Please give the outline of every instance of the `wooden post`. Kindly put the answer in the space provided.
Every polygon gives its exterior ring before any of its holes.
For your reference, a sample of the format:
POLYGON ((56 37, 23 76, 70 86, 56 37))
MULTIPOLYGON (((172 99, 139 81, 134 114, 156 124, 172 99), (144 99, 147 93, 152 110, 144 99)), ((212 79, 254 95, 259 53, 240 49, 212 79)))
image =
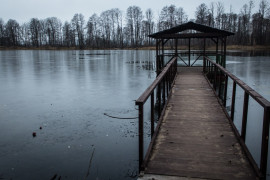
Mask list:
POLYGON ((143 118, 144 115, 143 110, 143 103, 139 105, 139 169, 140 171, 144 169, 141 166, 143 162, 144 152, 144 134, 143 123, 144 125, 143 118))
POLYGON ((163 98, 162 96, 163 102, 163 108, 164 108, 166 100, 165 101, 166 95, 165 89, 166 91, 165 84, 165 80, 166 82, 165 76, 162 81, 163 89, 163 95, 162 93, 163 98))
POLYGON ((158 76, 160 72, 159 67, 159 46, 158 39, 156 39, 156 68, 157 76, 158 76))
POLYGON ((228 75, 225 74, 225 82, 224 93, 223 104, 226 109, 226 105, 227 93, 228 79, 228 75))
POLYGON ((161 57, 162 64, 161 62, 162 66, 161 69, 163 69, 164 65, 164 48, 165 42, 164 44, 164 39, 162 39, 162 59, 161 57))
POLYGON ((225 39, 221 38, 221 51, 220 55, 221 53, 220 61, 220 65, 223 66, 222 63, 223 65, 222 61, 223 62, 224 48, 223 49, 224 45, 224 40, 225 39))
POLYGON ((226 38, 228 37, 224 37, 224 50, 223 63, 223 67, 226 68, 226 38))
POLYGON ((235 104, 236 90, 236 83, 234 80, 233 85, 232 95, 231 106, 231 116, 232 122, 234 119, 234 114, 235 108, 235 104))
POLYGON ((169 73, 167 73, 165 77, 166 81, 166 96, 168 100, 169 92, 169 80, 170 82, 169 77, 169 73))
POLYGON ((218 55, 219 57, 218 52, 218 48, 219 42, 219 38, 217 38, 216 45, 216 63, 218 63, 218 55))
POLYGON ((221 80, 222 72, 220 69, 218 72, 219 79, 218 77, 219 84, 218 91, 218 96, 221 100, 222 99, 221 92, 221 87, 222 83, 221 80))
POLYGON ((151 95, 151 139, 153 137, 154 131, 154 119, 155 121, 154 116, 154 90, 151 95))
POLYGON ((263 123, 262 138, 261 151, 260 166, 260 170, 264 176, 264 179, 266 179, 267 171, 267 165, 268 153, 269 135, 269 130, 270 112, 270 106, 268 106, 264 108, 264 116, 263 123))
POLYGON ((157 94, 158 98, 158 120, 161 114, 161 86, 159 82, 158 86, 158 90, 157 94))
POLYGON ((177 58, 178 54, 178 39, 175 39, 175 55, 177 58))
POLYGON ((214 81, 213 86, 214 84, 214 89, 216 92, 217 86, 217 68, 215 64, 214 67, 214 81))
POLYGON ((189 37, 189 48, 188 59, 189 63, 188 61, 188 66, 190 66, 190 60, 191 56, 190 58, 191 54, 191 39, 189 37))
POLYGON ((242 138, 245 142, 246 134, 246 130, 247 120, 248 110, 249 98, 249 94, 245 91, 244 95, 243 110, 242 122, 241 135, 242 138))
POLYGON ((204 37, 204 50, 203 48, 204 52, 203 63, 203 71, 205 74, 206 70, 206 66, 205 68, 206 64, 205 60, 206 52, 206 40, 204 37))

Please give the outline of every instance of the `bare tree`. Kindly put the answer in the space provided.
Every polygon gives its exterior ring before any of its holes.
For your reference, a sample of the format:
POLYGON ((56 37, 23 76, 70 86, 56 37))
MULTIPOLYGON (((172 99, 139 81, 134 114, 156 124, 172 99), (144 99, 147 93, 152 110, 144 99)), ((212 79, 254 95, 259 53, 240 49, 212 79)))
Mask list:
POLYGON ((223 3, 219 1, 219 2, 216 3, 217 10, 216 13, 217 14, 216 17, 216 28, 217 28, 221 29, 222 25, 222 15, 224 14, 225 8, 224 10, 224 5, 223 3))
POLYGON ((253 14, 252 19, 252 44, 260 44, 258 45, 268 44, 270 37, 270 32, 269 28, 270 24, 270 17, 266 17, 266 15, 269 11, 269 5, 266 0, 261 0, 260 4, 259 5, 259 9, 257 13, 253 14))
POLYGON ((0 46, 4 46, 5 44, 5 35, 4 32, 5 34, 5 29, 4 20, 3 22, 2 18, 0 18, 0 46))
POLYGON ((196 9, 195 16, 196 14, 196 23, 203 24, 203 25, 207 25, 208 9, 206 4, 204 3, 200 4, 196 9))
MULTIPOLYGON (((147 9, 144 14, 139 6, 129 6, 125 15, 117 8, 104 11, 99 16, 94 14, 90 17, 85 26, 84 16, 81 14, 75 14, 70 22, 66 22, 62 25, 62 21, 55 17, 51 17, 44 19, 31 18, 29 22, 24 23, 20 26, 15 20, 10 20, 5 24, 0 17, 0 46, 20 46, 20 45, 37 47, 42 46, 69 46, 84 48, 86 44, 88 47, 120 47, 122 48, 126 46, 137 47, 147 45, 152 45, 152 42, 148 35, 158 31, 170 28, 188 21, 188 18, 182 7, 177 7, 173 5, 163 7, 160 13, 158 13, 157 21, 155 21, 153 10, 147 9), (126 20, 125 24, 122 19, 126 20)), ((221 1, 216 3, 213 2, 209 4, 209 8, 203 3, 198 6, 195 13, 196 17, 195 22, 213 27, 235 32, 235 36, 228 38, 228 43, 233 44, 243 44, 241 45, 259 44, 263 45, 270 44, 270 13, 268 0, 261 0, 259 6, 257 13, 251 14, 254 7, 253 0, 249 0, 249 3, 243 5, 239 14, 234 13, 231 5, 230 12, 225 12, 224 5, 221 1)))
POLYGON ((40 21, 36 18, 32 18, 30 21, 29 27, 30 29, 31 38, 32 42, 32 45, 38 47, 40 46, 40 42, 41 26, 40 21))
POLYGON ((7 34, 8 40, 8 45, 11 46, 18 46, 19 44, 20 27, 17 21, 12 19, 9 19, 5 26, 6 36, 7 34))
POLYGON ((213 2, 211 2, 209 7, 207 19, 207 25, 211 27, 215 27, 215 21, 214 17, 215 5, 213 2))
POLYGON ((99 36, 101 36, 101 32, 99 28, 100 20, 100 18, 96 15, 98 14, 93 14, 89 19, 87 23, 87 34, 88 42, 88 46, 93 47, 99 47, 99 41, 101 37, 99 36))
POLYGON ((78 46, 81 48, 85 47, 84 46, 84 22, 85 24, 84 16, 81 14, 75 14, 72 19, 71 22, 73 30, 76 32, 76 39, 78 43, 78 46))
POLYGON ((139 44, 140 34, 141 30, 141 24, 143 17, 142 12, 140 7, 136 6, 130 6, 129 8, 128 6, 126 17, 127 24, 127 28, 129 28, 129 30, 125 32, 129 32, 130 34, 130 42, 131 46, 136 46, 136 48, 139 44))
POLYGON ((145 13, 146 20, 145 23, 145 38, 148 39, 148 45, 152 44, 151 43, 151 39, 147 36, 153 33, 154 29, 154 24, 153 20, 154 16, 153 11, 151 9, 147 9, 145 13))
POLYGON ((50 17, 45 20, 45 31, 48 38, 49 44, 51 46, 56 46, 61 44, 62 28, 62 24, 60 20, 58 18, 54 17, 50 17))
POLYGON ((160 23, 161 30, 162 30, 166 29, 171 28, 176 25, 176 19, 177 21, 176 14, 176 6, 174 5, 169 5, 171 6, 167 6, 163 7, 159 17, 160 17, 159 23, 160 23))
POLYGON ((115 13, 115 15, 117 27, 116 39, 118 40, 118 47, 119 45, 122 49, 123 47, 123 21, 122 12, 117 8, 114 13, 115 13))
POLYGON ((187 22, 188 21, 188 17, 185 12, 183 8, 181 7, 180 7, 176 9, 176 15, 175 13, 176 17, 176 24, 174 25, 179 25, 187 22))
POLYGON ((269 6, 267 1, 265 0, 261 0, 259 6, 259 13, 261 14, 262 18, 265 18, 266 13, 268 10, 268 6, 269 6))
POLYGON ((76 41, 75 43, 76 39, 75 41, 76 38, 75 31, 72 27, 72 25, 68 22, 66 21, 64 24, 62 30, 63 28, 62 32, 63 30, 63 45, 68 47, 72 46, 76 46, 76 41))
POLYGON ((109 10, 102 12, 100 16, 100 21, 99 21, 101 29, 101 36, 103 40, 103 43, 104 47, 110 47, 111 43, 111 39, 112 31, 111 31, 113 24, 112 26, 111 11, 109 10))

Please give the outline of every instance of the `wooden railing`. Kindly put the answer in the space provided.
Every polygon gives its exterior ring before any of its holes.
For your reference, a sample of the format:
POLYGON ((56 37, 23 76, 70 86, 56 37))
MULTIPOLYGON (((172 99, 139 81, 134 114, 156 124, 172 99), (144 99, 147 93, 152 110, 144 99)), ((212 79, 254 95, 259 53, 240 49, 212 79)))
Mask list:
MULTIPOLYGON (((216 63, 222 65, 220 66, 226 67, 226 65, 224 55, 223 55, 219 53, 208 51, 207 52, 201 51, 190 51, 192 52, 184 51, 176 51, 178 52, 170 53, 163 53, 158 55, 157 58, 157 69, 162 69, 166 63, 165 61, 165 57, 175 57, 177 56, 185 65, 186 66, 192 66, 198 61, 200 57, 209 56, 214 56, 216 59, 216 63), (192 55, 197 55, 197 58, 194 60, 193 61, 192 65, 191 62, 188 60, 185 61, 183 58, 185 56, 189 56, 192 55)), ((189 58, 190 60, 190 57, 189 58)))
POLYGON ((226 102, 228 94, 228 79, 230 78, 233 82, 233 86, 231 96, 231 102, 230 115, 226 112, 230 120, 236 134, 237 135, 244 150, 254 168, 256 172, 262 179, 266 178, 267 169, 268 147, 269 132, 270 110, 270 102, 268 101, 242 81, 228 71, 220 65, 216 63, 209 58, 205 56, 205 64, 204 71, 205 75, 208 79, 224 107, 226 107, 226 102), (264 110, 263 119, 263 123, 261 139, 261 146, 260 166, 257 165, 254 159, 245 143, 246 139, 246 133, 247 121, 249 106, 249 99, 250 97, 254 99, 256 103, 258 103, 264 110), (236 91, 236 87, 242 88, 244 92, 244 98, 242 106, 243 110, 242 119, 242 125, 241 132, 238 132, 233 122, 235 117, 235 107, 236 91))
POLYGON ((154 128, 155 118, 155 111, 156 109, 158 113, 158 119, 161 117, 164 112, 163 108, 164 108, 168 98, 169 98, 171 90, 175 77, 177 73, 177 57, 173 57, 170 61, 163 69, 162 71, 154 81, 137 100, 135 104, 139 106, 139 161, 139 170, 143 170, 146 162, 143 160, 148 158, 150 153, 150 149, 152 149, 152 145, 153 145, 152 141, 151 141, 146 154, 145 158, 144 157, 144 105, 150 96, 151 98, 150 108, 151 116, 151 137, 153 140, 155 136, 156 138, 156 133, 159 127, 159 122, 155 129, 155 126, 154 128), (156 102, 157 108, 155 109, 155 89, 156 91, 156 102))

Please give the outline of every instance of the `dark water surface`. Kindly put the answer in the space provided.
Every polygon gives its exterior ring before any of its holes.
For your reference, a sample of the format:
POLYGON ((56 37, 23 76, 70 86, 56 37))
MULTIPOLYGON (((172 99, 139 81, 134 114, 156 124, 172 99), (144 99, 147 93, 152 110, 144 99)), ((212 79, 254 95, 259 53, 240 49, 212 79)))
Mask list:
MULTIPOLYGON (((30 51, 0 51, 0 179, 18 179, 22 180, 37 179, 47 180, 55 177, 63 179, 100 179, 104 180, 115 179, 133 179, 137 175, 138 163, 138 152, 137 119, 120 119, 111 117, 127 118, 138 117, 134 101, 153 81, 155 77, 155 51, 130 51, 126 50, 98 51, 30 51), (31 136, 36 131, 36 137, 31 136)), ((254 54, 232 51, 227 58, 227 68, 234 74, 270 101, 270 56, 266 53, 254 54)), ((250 100, 251 106, 248 117, 247 138, 247 144, 257 163, 260 156, 260 142, 262 119, 262 109, 250 100)), ((236 103, 239 107, 234 114, 240 117, 241 113, 242 94, 241 90, 237 88, 237 98, 236 103)), ((236 127, 241 130, 240 120, 236 118, 236 127)), ((229 90, 232 86, 232 82, 229 82, 229 90)))
POLYGON ((0 156, 0 179, 50 179, 57 174, 57 178, 68 179, 85 179, 89 171, 88 179, 131 179, 137 172, 138 160, 137 119, 119 119, 108 117, 107 115, 117 117, 137 117, 134 100, 148 87, 155 77, 155 71, 150 69, 154 55, 154 51, 0 51, 0 156), (36 131, 36 137, 31 136, 36 131))

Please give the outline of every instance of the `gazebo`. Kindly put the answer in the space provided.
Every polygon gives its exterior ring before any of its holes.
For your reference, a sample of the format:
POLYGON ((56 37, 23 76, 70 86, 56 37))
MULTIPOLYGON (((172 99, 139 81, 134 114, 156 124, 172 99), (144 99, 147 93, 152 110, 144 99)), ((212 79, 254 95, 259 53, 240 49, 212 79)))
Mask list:
MULTIPOLYGON (((149 37, 156 39, 156 59, 157 73, 159 74, 166 63, 164 61, 164 56, 171 56, 171 58, 176 57, 183 61, 186 66, 192 66, 198 60, 200 56, 204 57, 210 54, 206 54, 206 39, 212 40, 216 46, 215 51, 211 52, 211 56, 216 56, 216 62, 224 67, 226 66, 226 44, 227 36, 234 35, 234 33, 228 31, 222 30, 199 24, 192 22, 188 22, 183 24, 182 24, 169 29, 165 30, 149 35, 149 37), (191 39, 203 39, 203 48, 198 58, 191 65, 191 54, 196 52, 191 52, 191 39), (184 53, 179 49, 178 51, 178 40, 183 39, 188 40, 188 51, 184 54, 188 54, 188 63, 185 62, 180 55, 184 53), (174 53, 164 53, 164 47, 169 40, 174 40, 174 53)), ((202 65, 205 66, 205 60, 202 65)))

